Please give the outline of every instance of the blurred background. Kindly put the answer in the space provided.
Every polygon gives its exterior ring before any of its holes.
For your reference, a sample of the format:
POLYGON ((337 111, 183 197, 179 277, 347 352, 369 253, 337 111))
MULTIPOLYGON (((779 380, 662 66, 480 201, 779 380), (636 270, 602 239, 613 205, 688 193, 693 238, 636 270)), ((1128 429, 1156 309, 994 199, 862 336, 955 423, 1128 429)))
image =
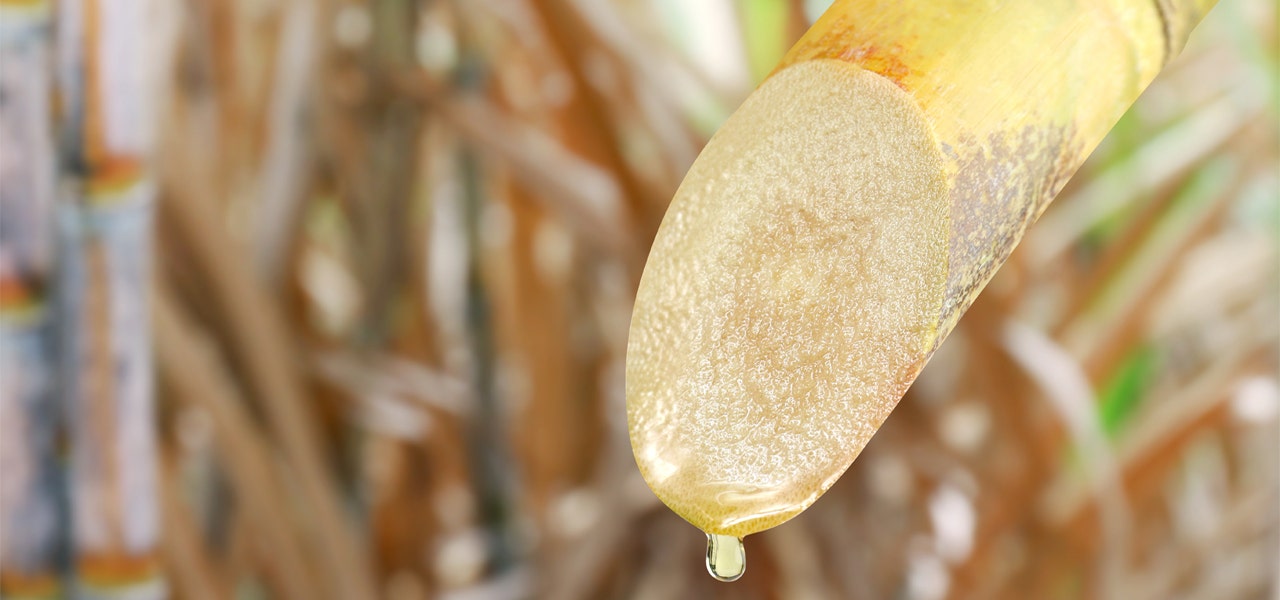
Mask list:
POLYGON ((514 599, 669 598, 1272 598, 1280 585, 1280 148, 1276 2, 1223 0, 1038 222, 856 463, 816 505, 788 524, 747 539, 748 571, 739 583, 718 584, 705 573, 703 535, 660 505, 637 474, 626 434, 622 367, 633 292, 663 209, 701 146, 829 2, 822 0, 59 0, 0 0, 0 365, 0 591, 5 597, 514 599))

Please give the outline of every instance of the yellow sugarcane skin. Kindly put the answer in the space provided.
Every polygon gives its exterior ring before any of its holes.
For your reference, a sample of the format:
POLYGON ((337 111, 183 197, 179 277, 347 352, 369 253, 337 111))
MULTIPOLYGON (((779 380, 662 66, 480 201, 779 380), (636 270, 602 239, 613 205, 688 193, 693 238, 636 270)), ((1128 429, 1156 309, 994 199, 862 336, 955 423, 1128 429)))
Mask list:
POLYGON ((940 318, 941 341, 1014 248, 1024 232, 1168 60, 1180 50, 1191 29, 1214 2, 1207 0, 1163 0, 1033 1, 837 0, 785 57, 778 69, 819 57, 846 60, 891 79, 911 95, 920 106, 946 155, 952 212, 948 301, 940 318))

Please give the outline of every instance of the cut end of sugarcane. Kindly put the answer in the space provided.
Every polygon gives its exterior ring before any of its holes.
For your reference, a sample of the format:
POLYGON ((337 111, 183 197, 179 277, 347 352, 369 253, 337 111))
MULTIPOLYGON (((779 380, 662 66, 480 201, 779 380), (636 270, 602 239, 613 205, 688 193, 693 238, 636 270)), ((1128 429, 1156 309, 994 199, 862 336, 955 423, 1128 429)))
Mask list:
POLYGON ((755 91, 706 146, 677 192, 656 238, 638 290, 629 339, 626 379, 629 431, 636 461, 648 485, 669 508, 715 539, 739 538, 783 523, 808 507, 838 479, 887 417, 934 348, 946 281, 949 214, 942 158, 931 130, 911 97, 891 81, 846 62, 824 59, 801 62, 778 72, 755 91))

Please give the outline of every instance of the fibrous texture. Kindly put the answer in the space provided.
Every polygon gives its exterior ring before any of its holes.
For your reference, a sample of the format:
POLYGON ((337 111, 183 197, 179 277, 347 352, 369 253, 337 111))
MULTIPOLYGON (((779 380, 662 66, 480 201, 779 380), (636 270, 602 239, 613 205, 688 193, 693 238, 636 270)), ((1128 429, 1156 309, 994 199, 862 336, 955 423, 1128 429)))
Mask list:
POLYGON ((796 64, 774 75, 746 101, 707 145, 677 192, 656 239, 639 288, 628 347, 627 386, 630 434, 637 461, 649 485, 673 510, 706 532, 741 536, 777 525, 807 508, 848 467, 910 384, 934 344, 946 284, 949 218, 942 158, 929 128, 910 96, 887 79, 846 62, 823 59, 796 64))

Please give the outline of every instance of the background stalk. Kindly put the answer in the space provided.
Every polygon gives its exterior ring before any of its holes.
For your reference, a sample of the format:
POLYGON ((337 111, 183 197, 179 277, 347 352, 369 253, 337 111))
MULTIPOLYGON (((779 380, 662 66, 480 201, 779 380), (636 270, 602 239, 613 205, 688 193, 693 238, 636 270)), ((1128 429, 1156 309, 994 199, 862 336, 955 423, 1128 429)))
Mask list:
POLYGON ((0 162, 0 533, 0 595, 9 598, 44 598, 57 596, 65 530, 65 507, 60 495, 60 472, 55 447, 58 419, 53 375, 49 296, 53 242, 52 222, 56 163, 50 109, 52 82, 47 65, 52 51, 50 2, 0 2, 0 65, 0 162))
POLYGON ((155 188, 149 165, 151 96, 147 95, 150 62, 146 34, 151 3, 141 1, 74 0, 59 5, 59 41, 62 94, 63 179, 60 215, 59 313, 61 382, 69 420, 71 472, 70 480, 76 588, 81 597, 161 598, 166 594, 158 556, 159 523, 153 370, 149 321, 152 253, 151 228, 155 188))

